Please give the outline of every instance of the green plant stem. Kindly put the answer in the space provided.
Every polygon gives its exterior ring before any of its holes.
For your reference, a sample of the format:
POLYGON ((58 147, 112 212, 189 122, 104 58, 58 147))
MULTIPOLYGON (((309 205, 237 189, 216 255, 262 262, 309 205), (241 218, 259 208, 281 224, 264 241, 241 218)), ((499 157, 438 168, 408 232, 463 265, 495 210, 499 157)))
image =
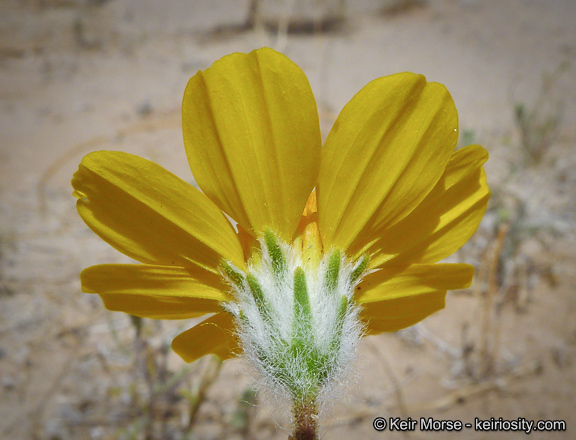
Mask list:
POLYGON ((318 408, 315 399, 311 401, 294 401, 293 407, 294 425, 293 433, 289 438, 289 440, 317 440, 318 438, 317 434, 318 408))

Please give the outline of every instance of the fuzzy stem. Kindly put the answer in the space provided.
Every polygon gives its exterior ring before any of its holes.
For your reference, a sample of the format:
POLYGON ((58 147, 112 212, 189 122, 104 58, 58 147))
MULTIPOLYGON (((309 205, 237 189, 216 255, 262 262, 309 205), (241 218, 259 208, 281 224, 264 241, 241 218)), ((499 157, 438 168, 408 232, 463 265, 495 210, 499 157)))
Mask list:
POLYGON ((294 426, 293 434, 289 438, 289 440, 318 440, 317 432, 318 410, 315 400, 309 401, 297 401, 295 400, 293 404, 294 426))

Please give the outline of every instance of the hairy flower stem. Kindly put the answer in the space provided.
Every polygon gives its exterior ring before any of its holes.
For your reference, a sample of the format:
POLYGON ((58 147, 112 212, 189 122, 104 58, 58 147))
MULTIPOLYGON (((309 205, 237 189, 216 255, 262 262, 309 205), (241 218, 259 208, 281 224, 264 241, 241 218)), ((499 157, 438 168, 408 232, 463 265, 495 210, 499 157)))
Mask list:
POLYGON ((316 402, 314 401, 294 401, 293 411, 294 421, 294 428, 293 433, 289 438, 289 440, 318 440, 317 432, 318 410, 316 402))

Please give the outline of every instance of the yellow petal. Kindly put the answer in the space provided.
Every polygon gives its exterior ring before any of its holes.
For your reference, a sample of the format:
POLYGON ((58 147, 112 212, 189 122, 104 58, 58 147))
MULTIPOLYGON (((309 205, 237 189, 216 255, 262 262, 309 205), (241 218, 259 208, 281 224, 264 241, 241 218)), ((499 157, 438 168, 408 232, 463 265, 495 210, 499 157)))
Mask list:
POLYGON ((72 180, 77 200, 77 209, 86 224, 103 239, 121 252, 139 261, 146 263, 187 267, 197 265, 215 273, 222 257, 243 268, 243 253, 233 228, 220 210, 203 194, 195 188, 154 163, 139 157, 122 152, 100 151, 85 156, 72 180))
POLYGON ((220 312, 221 308, 217 301, 199 298, 183 297, 161 296, 130 294, 100 294, 105 307, 109 310, 122 312, 145 318, 160 319, 188 319, 198 317, 210 313, 220 312))
POLYGON ((284 240, 290 240, 296 229, 307 199, 316 182, 320 155, 321 141, 317 108, 308 80, 300 68, 283 55, 265 47, 247 54, 235 54, 224 57, 207 70, 198 72, 188 83, 183 100, 183 126, 184 140, 190 165, 197 182, 205 194, 244 228, 253 234, 271 228, 279 233, 284 240))
POLYGON ((220 312, 209 318, 192 328, 184 332, 175 338, 172 343, 172 349, 187 362, 192 362, 201 357, 208 354, 213 353, 217 355, 223 360, 237 355, 239 351, 238 342, 234 334, 234 321, 231 315, 225 312, 220 312))
POLYGON ((247 231, 240 225, 237 225, 238 231, 237 235, 243 249, 244 253, 244 257, 245 261, 251 260, 250 259, 255 251, 256 253, 259 248, 259 243, 256 238, 247 231))
POLYGON ((371 262, 373 267, 385 264, 397 265, 415 263, 431 263, 439 261, 453 253, 463 245, 475 232, 485 212, 490 193, 482 165, 488 158, 487 152, 481 146, 473 145, 459 150, 454 153, 441 179, 419 206, 400 222, 388 229, 381 230, 373 229, 367 236, 375 238, 368 247, 362 247, 362 241, 357 239, 351 249, 352 253, 360 253, 367 252, 372 255, 371 262))
POLYGON ((89 267, 81 272, 82 290, 87 293, 99 293, 109 310, 125 312, 137 316, 159 319, 179 319, 195 317, 220 310, 219 302, 231 299, 224 293, 228 287, 223 285, 217 275, 199 268, 184 268, 168 266, 117 264, 106 264, 89 267))
POLYGON ((406 267, 386 268, 367 275, 358 287, 357 294, 357 301, 362 304, 361 318, 367 323, 367 334, 375 334, 387 331, 396 331, 415 324, 428 316, 444 307, 446 290, 460 289, 468 287, 471 283, 474 271, 472 266, 465 264, 417 264, 406 267))
POLYGON ((319 226, 325 246, 335 245, 346 250, 358 234, 362 236, 368 223, 374 228, 390 227, 412 211, 432 189, 442 175, 457 142, 457 114, 452 98, 444 86, 436 83, 427 83, 423 76, 410 73, 402 73, 375 80, 368 84, 344 107, 327 139, 323 151, 318 187, 319 226))
POLYGON ((318 270, 322 256, 322 247, 318 225, 318 218, 316 193, 314 190, 310 195, 300 221, 298 229, 299 233, 297 240, 299 240, 302 251, 303 260, 306 266, 310 270, 318 270))
POLYGON ((410 266, 398 267, 387 267, 367 275, 357 289, 356 298, 359 303, 363 304, 431 293, 437 291, 460 289, 467 288, 471 283, 474 272, 473 266, 466 264, 415 264, 410 266))
POLYGON ((444 308, 446 291, 431 291, 429 293, 364 304, 360 315, 362 320, 366 323, 366 331, 367 335, 378 334, 384 332, 394 332, 413 325, 419 322, 431 314, 444 308))

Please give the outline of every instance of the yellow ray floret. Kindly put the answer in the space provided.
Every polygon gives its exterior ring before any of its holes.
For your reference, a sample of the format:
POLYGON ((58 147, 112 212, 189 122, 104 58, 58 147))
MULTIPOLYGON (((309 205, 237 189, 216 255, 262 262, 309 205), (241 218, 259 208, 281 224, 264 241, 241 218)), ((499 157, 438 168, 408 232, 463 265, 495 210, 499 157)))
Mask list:
POLYGON ((321 140, 317 108, 307 78, 297 66, 281 54, 269 49, 262 49, 248 54, 234 54, 217 61, 211 68, 199 73, 190 79, 185 91, 182 110, 184 141, 191 169, 200 187, 217 206, 237 221, 245 230, 260 233, 266 228, 273 228, 284 240, 290 240, 295 231, 307 199, 316 182, 320 155, 321 140))

